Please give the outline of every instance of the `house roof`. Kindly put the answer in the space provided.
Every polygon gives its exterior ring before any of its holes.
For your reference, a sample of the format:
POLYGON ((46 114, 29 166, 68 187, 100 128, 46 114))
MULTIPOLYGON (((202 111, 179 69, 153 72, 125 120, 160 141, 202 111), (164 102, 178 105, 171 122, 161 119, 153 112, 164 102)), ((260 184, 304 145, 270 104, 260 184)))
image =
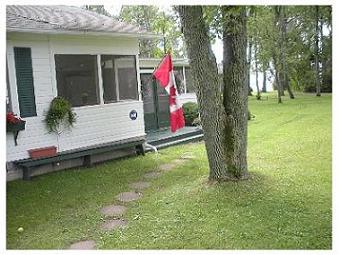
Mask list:
POLYGON ((116 20, 114 18, 99 14, 93 11, 86 10, 79 7, 58 5, 7 5, 6 10, 6 28, 8 32, 27 32, 36 33, 59 34, 96 34, 116 36, 117 35, 123 35, 132 37, 155 38, 161 38, 161 36, 150 32, 140 27, 116 20))

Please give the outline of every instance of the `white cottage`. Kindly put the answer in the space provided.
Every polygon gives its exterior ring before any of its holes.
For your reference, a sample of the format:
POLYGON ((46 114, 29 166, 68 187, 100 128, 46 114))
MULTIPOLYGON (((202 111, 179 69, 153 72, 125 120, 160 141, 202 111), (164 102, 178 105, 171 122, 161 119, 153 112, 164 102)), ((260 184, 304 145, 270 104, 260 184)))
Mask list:
POLYGON ((145 137, 145 129, 141 91, 138 54, 138 39, 143 38, 156 38, 160 37, 132 25, 117 21, 102 15, 76 7, 64 6, 7 6, 7 110, 13 112, 26 121, 26 128, 18 134, 16 146, 12 132, 7 132, 7 180, 21 177, 23 168, 24 178, 29 179, 31 175, 100 161, 129 153, 142 144, 145 137), (44 123, 45 114, 55 96, 61 96, 69 100, 77 116, 77 120, 72 130, 66 130, 61 134, 48 133, 44 123), (49 161, 33 160, 29 158, 28 150, 56 146, 59 156, 49 161), (114 148, 120 151, 112 154, 114 148))

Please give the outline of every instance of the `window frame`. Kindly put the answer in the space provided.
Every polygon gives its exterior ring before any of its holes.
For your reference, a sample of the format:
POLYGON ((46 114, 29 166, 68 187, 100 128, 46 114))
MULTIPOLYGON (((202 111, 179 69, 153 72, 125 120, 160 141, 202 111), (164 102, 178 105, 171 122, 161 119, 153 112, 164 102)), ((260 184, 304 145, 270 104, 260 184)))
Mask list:
MULTIPOLYGON (((138 102, 142 101, 141 95, 140 74, 139 66, 138 61, 138 55, 136 54, 125 55, 121 54, 114 54, 110 52, 107 52, 94 54, 82 52, 83 53, 71 53, 57 52, 59 53, 54 52, 52 55, 53 61, 53 69, 55 81, 55 91, 56 97, 58 94, 58 87, 57 74, 56 70, 57 70, 55 58, 55 55, 87 55, 96 56, 97 64, 96 68, 97 68, 96 72, 98 77, 97 87, 96 88, 98 92, 98 104, 90 105, 76 106, 72 106, 72 108, 79 108, 81 109, 101 106, 117 104, 121 103, 138 102), (106 102, 105 104, 104 98, 104 94, 103 75, 101 65, 101 60, 103 55, 108 55, 126 57, 133 57, 134 61, 134 65, 136 78, 136 99, 120 99, 119 94, 119 89, 120 89, 118 80, 118 76, 115 76, 116 87, 117 97, 117 101, 111 102, 106 102)), ((114 66, 114 73, 118 69, 114 66)))
POLYGON ((95 56, 96 63, 95 68, 96 68, 95 73, 96 78, 97 78, 95 90, 96 90, 97 98, 97 103, 95 104, 82 105, 78 106, 73 106, 72 104, 72 108, 78 108, 91 107, 95 107, 101 105, 102 101, 102 89, 100 85, 100 83, 101 77, 100 79, 101 73, 101 69, 99 74, 98 61, 99 61, 98 54, 78 53, 55 53, 53 54, 54 66, 55 88, 56 88, 56 96, 61 96, 63 95, 59 95, 57 73, 57 68, 55 56, 58 55, 78 55, 78 56, 82 55, 95 56))
MULTIPOLYGON (((139 87, 138 83, 138 79, 137 77, 138 75, 136 63, 136 59, 135 55, 112 55, 115 56, 121 56, 122 58, 127 57, 133 57, 134 59, 134 63, 136 79, 136 99, 120 99, 120 90, 119 77, 115 74, 119 74, 118 73, 119 66, 114 63, 114 69, 115 77, 116 89, 117 101, 112 103, 124 102, 139 101, 139 91, 138 87, 139 87)), ((123 66, 122 68, 124 68, 123 66)))
POLYGON ((11 91, 9 77, 8 62, 6 58, 6 112, 13 112, 13 108, 11 96, 11 91))

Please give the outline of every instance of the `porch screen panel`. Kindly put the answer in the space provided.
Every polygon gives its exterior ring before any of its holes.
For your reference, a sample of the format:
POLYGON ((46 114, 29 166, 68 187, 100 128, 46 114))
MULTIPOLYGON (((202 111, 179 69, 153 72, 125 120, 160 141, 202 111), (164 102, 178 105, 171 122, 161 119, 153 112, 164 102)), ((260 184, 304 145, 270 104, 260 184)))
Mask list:
POLYGON ((185 71, 186 83, 187 93, 194 93, 195 91, 194 85, 193 82, 193 78, 192 73, 190 67, 185 67, 185 71))
POLYGON ((111 55, 102 55, 101 58, 102 76, 104 92, 104 102, 107 103, 119 101, 124 100, 138 100, 137 76, 135 60, 135 56, 111 55))
POLYGON ((75 107, 90 105, 94 105, 99 104, 98 79, 97 64, 97 55, 72 55, 56 54, 55 57, 56 74, 57 82, 58 96, 61 96, 70 101, 71 105, 75 107))
POLYGON ((102 76, 104 95, 103 94, 105 104, 115 102, 117 101, 117 88, 114 69, 114 56, 112 55, 102 55, 101 58, 101 62, 102 76))
POLYGON ((18 97, 20 113, 20 117, 27 117, 36 116, 36 109, 34 88, 33 77, 32 63, 31 54, 31 48, 14 47, 15 71, 16 71, 17 89, 18 97))
POLYGON ((185 91, 184 83, 183 68, 182 66, 178 67, 174 67, 174 73, 177 89, 177 90, 179 94, 183 94, 185 91))

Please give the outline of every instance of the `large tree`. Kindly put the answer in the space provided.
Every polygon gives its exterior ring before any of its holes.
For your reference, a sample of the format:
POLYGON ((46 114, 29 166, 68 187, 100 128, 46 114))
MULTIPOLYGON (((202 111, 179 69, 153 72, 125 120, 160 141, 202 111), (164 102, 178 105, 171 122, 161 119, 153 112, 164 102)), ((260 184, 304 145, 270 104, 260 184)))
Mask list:
POLYGON ((287 90, 291 99, 295 98, 291 88, 290 85, 290 81, 288 69, 287 56, 287 21, 286 10, 286 6, 281 6, 280 8, 279 21, 279 40, 281 40, 281 44, 280 42, 281 48, 280 47, 281 55, 280 53, 281 59, 280 58, 282 69, 283 84, 283 88, 287 90))
POLYGON ((314 51, 315 59, 315 76, 316 92, 316 96, 321 96, 320 83, 320 79, 319 60, 319 6, 315 6, 315 30, 314 41, 315 48, 314 46, 315 53, 314 51))
POLYGON ((222 99, 219 87, 216 60, 211 48, 209 29, 204 18, 202 6, 179 6, 177 9, 180 16, 189 59, 194 81, 196 88, 199 107, 204 135, 205 143, 210 169, 209 180, 220 180, 240 179, 247 175, 247 158, 246 154, 247 146, 247 98, 246 69, 246 17, 244 7, 226 7, 222 9, 224 52, 224 94, 222 99))

